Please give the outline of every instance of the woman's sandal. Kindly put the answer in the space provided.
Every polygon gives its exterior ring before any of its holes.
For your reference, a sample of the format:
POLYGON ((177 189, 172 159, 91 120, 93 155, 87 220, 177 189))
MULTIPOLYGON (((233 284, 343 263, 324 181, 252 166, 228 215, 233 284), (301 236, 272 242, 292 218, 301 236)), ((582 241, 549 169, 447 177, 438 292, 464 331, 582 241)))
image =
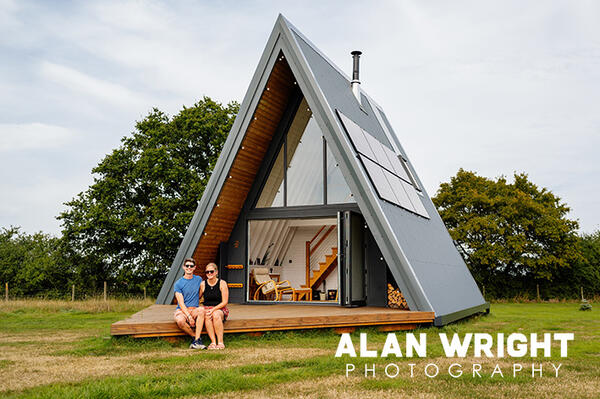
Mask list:
POLYGON ((212 343, 206 348, 209 350, 214 350, 219 349, 218 346, 213 343, 212 343))
POLYGON ((220 343, 216 345, 216 349, 223 350, 221 349, 225 349, 225 345, 222 343, 220 343))

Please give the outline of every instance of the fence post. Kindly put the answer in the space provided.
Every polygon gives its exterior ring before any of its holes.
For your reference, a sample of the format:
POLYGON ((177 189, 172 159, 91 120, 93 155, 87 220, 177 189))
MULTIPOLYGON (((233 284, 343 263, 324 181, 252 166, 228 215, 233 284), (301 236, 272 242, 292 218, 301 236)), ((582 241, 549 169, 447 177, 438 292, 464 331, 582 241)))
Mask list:
POLYGON ((536 284, 537 297, 537 301, 540 302, 540 297, 539 284, 536 284))
POLYGON ((8 303, 9 297, 9 287, 8 289, 9 285, 7 281, 5 284, 5 299, 8 303))
POLYGON ((144 296, 144 300, 146 300, 146 287, 144 287, 143 290, 144 296))
POLYGON ((581 287, 581 299, 583 302, 584 299, 583 288, 581 285, 580 289, 581 287))
POLYGON ((107 283, 108 282, 104 281, 104 301, 107 301, 107 283))
POLYGON ((74 301, 75 295, 75 286, 73 283, 72 288, 71 302, 72 301, 74 301))

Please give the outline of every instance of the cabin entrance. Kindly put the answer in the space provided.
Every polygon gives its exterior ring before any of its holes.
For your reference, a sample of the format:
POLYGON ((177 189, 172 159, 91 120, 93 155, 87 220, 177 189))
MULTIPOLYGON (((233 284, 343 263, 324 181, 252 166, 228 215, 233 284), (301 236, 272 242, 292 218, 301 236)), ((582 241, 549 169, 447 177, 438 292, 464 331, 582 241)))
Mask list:
POLYGON ((349 307, 365 306, 367 297, 367 276, 365 242, 365 223, 361 214, 350 211, 338 212, 337 217, 307 218, 301 219, 289 218, 248 221, 247 302, 301 302, 337 304, 349 307))
POLYGON ((340 304, 340 272, 338 256, 338 220, 334 217, 329 218, 248 220, 248 249, 247 302, 302 302, 340 304))

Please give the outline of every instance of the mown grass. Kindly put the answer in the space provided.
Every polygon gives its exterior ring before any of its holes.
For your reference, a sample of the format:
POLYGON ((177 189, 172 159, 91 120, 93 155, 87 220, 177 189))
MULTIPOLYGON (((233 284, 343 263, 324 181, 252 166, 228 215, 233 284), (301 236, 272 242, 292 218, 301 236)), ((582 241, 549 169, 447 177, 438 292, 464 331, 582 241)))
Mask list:
POLYGON ((71 330, 80 330, 109 331, 111 323, 152 304, 152 300, 112 300, 93 299, 85 301, 29 300, 17 300, 0 303, 0 333, 49 332, 71 330))
MULTIPOLYGON (((12 398, 41 398, 232 397, 335 397, 360 396, 365 398, 414 396, 429 397, 597 397, 600 390, 600 304, 594 303, 592 312, 581 312, 577 302, 545 303, 494 303, 490 315, 479 316, 440 328, 430 327, 413 330, 414 334, 427 333, 427 358, 334 358, 340 336, 330 330, 316 330, 267 333, 257 338, 241 334, 226 336, 227 350, 216 352, 187 350, 189 339, 180 339, 173 343, 158 339, 111 338, 108 334, 110 324, 148 305, 142 301, 112 301, 110 305, 98 303, 42 302, 23 301, 0 305, 0 367, 0 396, 12 398), (438 333, 489 333, 494 336, 501 332, 506 335, 514 333, 574 332, 575 340, 569 344, 569 358, 561 358, 555 344, 551 357, 475 359, 470 351, 466 359, 445 359, 438 333), (464 376, 455 379, 447 373, 447 366, 454 362, 463 364, 464 376), (543 363, 547 367, 543 377, 530 378, 531 363, 543 363), (397 378, 386 378, 383 368, 390 363, 396 363, 401 370, 397 378), (422 371, 429 362, 440 366, 440 374, 431 380, 422 371), (482 363, 481 379, 471 377, 471 365, 476 362, 482 363), (513 363, 522 363, 525 371, 513 378, 510 369, 513 363), (506 378, 491 375, 496 362, 503 368, 506 378), (35 373, 36 378, 19 383, 23 370, 35 373), (554 377, 550 362, 563 364, 558 378, 554 377), (364 367, 377 369, 375 377, 364 377, 364 367), (354 363, 355 371, 345 378, 346 363, 354 363), (415 363, 415 376, 410 376, 409 363, 415 363)), ((351 334, 358 351, 359 332, 367 332, 369 349, 381 349, 387 335, 374 328, 366 328, 351 334)), ((396 332, 402 349, 405 332, 396 332)))

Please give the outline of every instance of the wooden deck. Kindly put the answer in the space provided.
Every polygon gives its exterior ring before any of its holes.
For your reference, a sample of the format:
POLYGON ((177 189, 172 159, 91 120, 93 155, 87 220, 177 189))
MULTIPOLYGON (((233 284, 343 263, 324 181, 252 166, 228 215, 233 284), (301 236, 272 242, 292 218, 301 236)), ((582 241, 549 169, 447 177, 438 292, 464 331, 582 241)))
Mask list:
MULTIPOLYGON (((273 305, 253 305, 229 304, 230 316, 225 325, 225 333, 258 332, 281 330, 310 329, 317 328, 350 328, 362 326, 381 326, 383 330, 404 329, 411 329, 420 324, 432 324, 434 317, 434 312, 423 312, 399 310, 380 307, 367 307, 349 308, 334 306, 277 304, 273 305)), ((135 337, 169 336, 184 335, 173 320, 175 305, 152 305, 127 319, 111 324, 111 335, 129 335, 135 337)))

